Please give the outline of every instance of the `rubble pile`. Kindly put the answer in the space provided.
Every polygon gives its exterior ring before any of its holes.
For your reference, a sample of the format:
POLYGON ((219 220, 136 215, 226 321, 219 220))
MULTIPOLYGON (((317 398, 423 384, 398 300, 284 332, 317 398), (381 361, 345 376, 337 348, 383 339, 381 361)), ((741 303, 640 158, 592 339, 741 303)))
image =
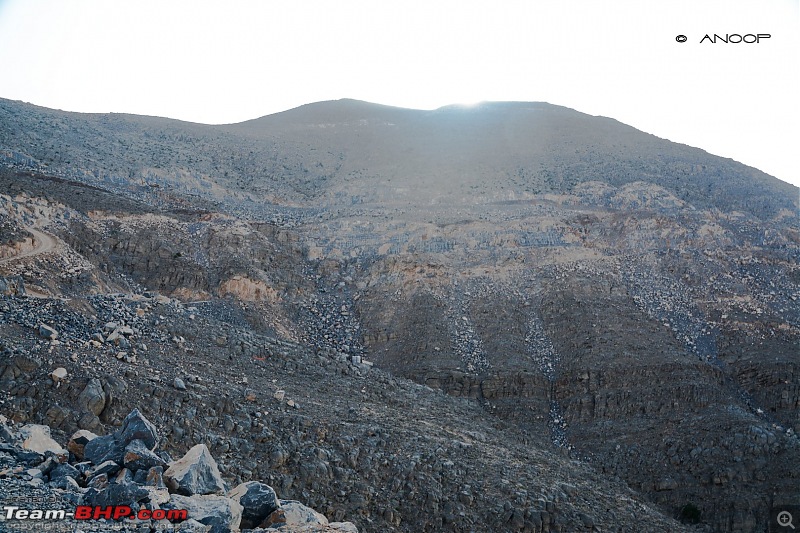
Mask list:
MULTIPOLYGON (((297 501, 279 499, 271 486, 252 480, 230 488, 205 444, 197 444, 176 461, 158 447, 161 439, 154 425, 136 408, 125 417, 120 428, 111 434, 99 436, 87 430, 78 430, 63 447, 53 439, 49 426, 33 424, 9 427, 4 416, 0 423, 0 478, 4 485, 13 484, 13 488, 2 495, 8 505, 16 498, 18 508, 25 509, 31 501, 23 496, 28 488, 49 491, 53 502, 59 502, 69 510, 83 505, 93 508, 85 521, 74 519, 71 527, 87 531, 123 530, 128 531, 174 531, 214 533, 237 531, 303 533, 358 533, 356 526, 348 522, 331 522, 323 515, 297 501), (114 507, 114 516, 107 516, 102 508, 114 507)), ((4 515, 3 530, 13 531, 27 524, 4 515)))

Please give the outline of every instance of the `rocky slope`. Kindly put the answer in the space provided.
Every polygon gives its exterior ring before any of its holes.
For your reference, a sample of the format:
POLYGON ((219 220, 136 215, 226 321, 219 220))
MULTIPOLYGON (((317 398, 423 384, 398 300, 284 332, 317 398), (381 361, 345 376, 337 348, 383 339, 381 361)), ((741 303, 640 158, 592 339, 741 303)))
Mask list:
POLYGON ((2 240, 4 371, 9 397, 2 412, 12 420, 46 423, 65 436, 78 428, 107 432, 134 407, 165 429, 169 453, 182 454, 190 443, 205 442, 232 482, 259 480, 337 520, 352 520, 362 531, 642 531, 679 531, 681 519, 707 531, 766 531, 771 509, 800 493, 800 479, 784 465, 798 462, 800 421, 800 281, 797 189, 748 167, 650 136, 613 121, 545 104, 499 104, 421 112, 348 101, 320 103, 237 125, 212 127, 144 117, 69 114, 2 101, 0 193, 2 240), (94 378, 109 404, 93 414, 80 402, 94 378), (56 388, 48 376, 54 364, 66 367, 71 383, 56 388), (56 344, 37 337, 41 322, 60 331, 56 344), (43 238, 54 240, 43 254, 43 238))
MULTIPOLYGON (((166 452, 156 450, 160 439, 156 427, 135 408, 122 421, 120 428, 108 435, 98 436, 85 429, 76 431, 64 447, 51 438, 51 429, 46 425, 24 424, 17 431, 7 427, 5 419, 0 419, 0 451, 5 467, 0 474, 5 481, 4 514, 0 526, 9 531, 56 529, 63 530, 79 529, 132 531, 171 530, 189 532, 220 533, 242 529, 261 532, 332 533, 358 533, 357 528, 350 522, 329 522, 326 517, 296 501, 280 500, 271 486, 252 480, 230 489, 222 478, 217 464, 204 443, 189 449, 181 459, 172 460, 166 452), (64 511, 61 521, 34 516, 37 511, 47 517, 46 511, 64 511), (52 507, 29 510, 22 507, 35 501, 47 501, 52 507)), ((104 391, 99 381, 91 381, 81 397, 97 412, 102 408, 104 391)), ((55 383, 61 384, 69 375, 62 366, 50 375, 55 383)))

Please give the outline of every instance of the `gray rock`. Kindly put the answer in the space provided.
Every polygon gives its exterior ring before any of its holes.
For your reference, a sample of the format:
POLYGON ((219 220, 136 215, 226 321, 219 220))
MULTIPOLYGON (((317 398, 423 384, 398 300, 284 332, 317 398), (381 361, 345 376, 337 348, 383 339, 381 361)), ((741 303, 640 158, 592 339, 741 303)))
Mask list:
POLYGON ((137 439, 142 441, 150 450, 154 449, 158 441, 158 435, 155 426, 148 420, 144 417, 138 409, 134 409, 124 420, 119 434, 120 438, 124 445, 128 445, 132 441, 137 439))
POLYGON ((127 384, 121 377, 114 375, 107 375, 102 378, 104 392, 106 397, 106 410, 110 407, 114 401, 114 399, 123 397, 127 388, 127 384))
POLYGON ((594 519, 593 517, 585 513, 581 513, 579 516, 585 528, 593 528, 595 524, 594 519))
POLYGON ((183 380, 177 377, 176 377, 173 382, 174 389, 175 388, 179 390, 186 390, 186 386, 183 380))
POLYGON ((58 383, 65 380, 68 374, 66 369, 63 367, 59 367, 51 372, 51 379, 56 383, 58 383))
POLYGON ((357 527, 353 523, 349 522, 331 522, 328 526, 329 530, 338 532, 343 533, 359 533, 357 527))
POLYGON ((122 464, 124 460, 125 445, 118 440, 115 434, 95 437, 84 446, 84 458, 96 465, 111 460, 118 464, 122 464))
POLYGON ((9 427, 4 422, 0 422, 0 442, 11 443, 14 441, 13 434, 9 427))
POLYGON ((168 502, 161 506, 165 509, 187 509, 189 517, 205 525, 211 526, 210 533, 227 533, 238 530, 241 522, 242 512, 242 506, 234 500, 225 496, 207 495, 196 495, 191 497, 173 494, 168 502))
POLYGON ((187 496, 196 494, 203 495, 225 493, 225 486, 216 463, 205 444, 198 444, 193 447, 180 459, 172 463, 164 474, 164 480, 171 493, 172 492, 187 496))
POLYGON ((325 516, 297 501, 291 500, 280 500, 282 510, 284 514, 287 526, 291 529, 298 528, 311 525, 321 527, 328 526, 329 522, 325 516))
POLYGON ((108 460, 88 470, 86 473, 87 480, 99 476, 104 475, 112 475, 116 473, 121 469, 120 465, 116 462, 112 460, 108 460))
POLYGON ((122 481, 109 483, 107 487, 101 490, 92 487, 84 494, 84 502, 89 505, 107 506, 110 505, 129 505, 146 499, 150 494, 148 490, 123 477, 122 481))
POLYGON ((54 440, 50 437, 50 429, 48 426, 32 424, 27 424, 21 428, 19 432, 22 439, 22 449, 27 450, 42 454, 48 451, 58 454, 63 454, 67 452, 54 440))
POLYGON ((43 473, 49 475, 52 470, 54 470, 58 466, 62 464, 57 458, 57 456, 50 454, 48 454, 43 462, 37 466, 43 473))
POLYGON ((237 501, 243 506, 242 525, 245 528, 254 528, 264 521, 271 513, 278 509, 280 505, 275 491, 268 485, 255 481, 250 481, 239 485, 233 489, 228 494, 229 497, 237 501))
POLYGON ((79 407, 94 414, 95 416, 99 416, 102 412, 106 405, 106 397, 100 380, 96 378, 91 378, 87 384, 86 388, 82 391, 77 400, 79 407))
POLYGON ((81 474, 78 469, 68 463, 64 463, 58 465, 50 471, 49 476, 51 481, 55 481, 61 478, 66 477, 70 477, 74 479, 79 478, 81 474))
POLYGON ((41 464, 44 460, 44 455, 35 451, 23 449, 17 446, 5 445, 0 446, 0 450, 7 452, 14 456, 16 460, 28 466, 33 466, 41 464))
POLYGON ((90 412, 84 412, 78 420, 78 427, 81 429, 90 431, 90 432, 100 428, 102 424, 99 417, 90 412))
POLYGON ((128 444, 125 449, 124 460, 124 466, 134 471, 143 470, 148 470, 153 467, 158 466, 166 466, 166 463, 155 453, 148 448, 142 440, 136 439, 128 444))
POLYGON ((51 481, 49 485, 53 488, 59 489, 73 493, 80 494, 84 492, 78 483, 74 478, 67 476, 63 476, 51 481))
POLYGON ((59 336, 58 331, 53 328, 49 326, 44 324, 40 324, 38 328, 38 332, 41 337, 51 340, 55 340, 59 336))
POLYGON ((174 531, 184 533, 206 533, 211 532, 212 526, 203 524, 191 518, 187 520, 180 523, 176 526, 174 531))
POLYGON ((135 471, 134 476, 134 482, 140 485, 144 485, 145 484, 148 471, 143 469, 140 469, 135 471))

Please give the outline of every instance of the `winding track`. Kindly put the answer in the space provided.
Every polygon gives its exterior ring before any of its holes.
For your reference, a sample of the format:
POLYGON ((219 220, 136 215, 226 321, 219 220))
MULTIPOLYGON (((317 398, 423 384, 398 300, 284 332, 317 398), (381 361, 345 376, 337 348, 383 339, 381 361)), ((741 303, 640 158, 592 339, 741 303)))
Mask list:
MULTIPOLYGON (((0 266, 17 260, 33 257, 47 253, 54 250, 57 245, 56 239, 52 236, 40 231, 34 227, 27 227, 27 231, 33 235, 36 244, 33 248, 22 253, 14 256, 0 259, 0 266)), ((51 296, 33 289, 30 287, 26 287, 26 295, 36 298, 56 298, 65 301, 69 300, 65 297, 51 296)))
POLYGON ((52 251, 56 246, 56 240, 51 236, 33 227, 30 227, 26 230, 34 236, 34 240, 37 244, 31 249, 20 254, 5 258, 0 259, 0 264, 4 264, 24 258, 37 256, 52 251))

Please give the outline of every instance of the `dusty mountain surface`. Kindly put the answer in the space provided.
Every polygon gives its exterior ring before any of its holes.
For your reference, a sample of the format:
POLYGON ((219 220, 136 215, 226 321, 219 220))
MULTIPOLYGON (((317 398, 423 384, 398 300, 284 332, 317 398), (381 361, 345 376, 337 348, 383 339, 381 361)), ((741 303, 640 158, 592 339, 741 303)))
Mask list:
POLYGON ((618 122, 543 103, 494 103, 421 112, 347 100, 314 104, 240 124, 209 126, 150 117, 65 113, 0 99, 0 311, 2 412, 11 422, 47 424, 64 443, 78 429, 110 434, 135 407, 163 431, 163 448, 177 458, 197 443, 206 443, 230 485, 252 480, 270 484, 280 498, 301 500, 333 521, 349 520, 361 531, 766 531, 776 506, 798 503, 800 448, 800 241, 797 188, 744 165, 638 131, 618 122), (50 375, 59 366, 68 373, 64 379, 50 375))

